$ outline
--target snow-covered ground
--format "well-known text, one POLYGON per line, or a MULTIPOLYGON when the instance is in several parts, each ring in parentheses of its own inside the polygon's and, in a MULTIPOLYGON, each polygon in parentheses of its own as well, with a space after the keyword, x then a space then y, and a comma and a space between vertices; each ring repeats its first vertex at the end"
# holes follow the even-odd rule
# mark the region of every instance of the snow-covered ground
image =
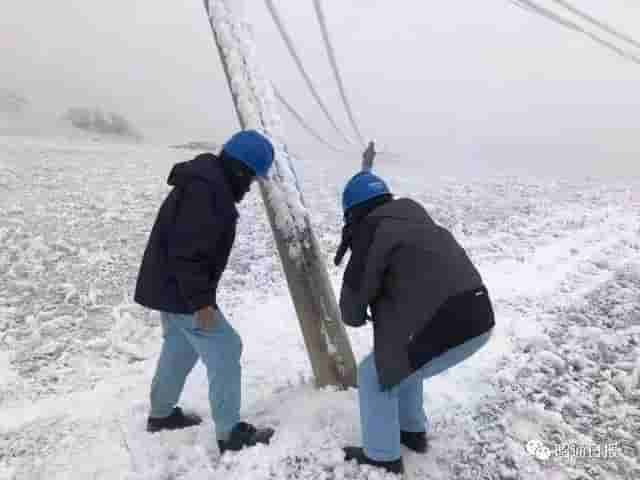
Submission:
MULTIPOLYGON (((303 343, 264 213, 255 192, 243 206, 238 238, 220 293, 221 305, 244 339, 243 411, 247 420, 277 428, 272 444, 218 457, 211 421, 188 431, 150 435, 144 431, 149 383, 160 345, 158 318, 132 303, 131 297, 141 255, 157 209, 168 189, 164 181, 172 164, 192 154, 166 147, 113 145, 90 142, 0 137, 0 479, 383 479, 377 472, 342 463, 341 446, 360 442, 356 391, 314 390, 303 343)), ((415 197, 468 248, 492 292, 497 314, 497 332, 486 349, 465 363, 426 383, 425 400, 430 419, 431 450, 424 457, 405 452, 408 479, 640 479, 640 180, 543 180, 503 177, 471 181, 452 178, 426 181, 425 175, 384 164, 383 170, 398 194, 415 197), (583 447, 572 455, 556 456, 555 447, 583 447), (591 445, 608 451, 585 450, 591 445)), ((303 163, 300 168, 305 196, 328 264, 337 246, 340 231, 339 192, 356 161, 303 163)), ((206 375, 200 364, 190 377, 181 404, 209 418, 206 375)), ((358 359, 371 349, 371 332, 366 329, 348 330, 358 359)), ((337 286, 342 271, 329 267, 337 286)))

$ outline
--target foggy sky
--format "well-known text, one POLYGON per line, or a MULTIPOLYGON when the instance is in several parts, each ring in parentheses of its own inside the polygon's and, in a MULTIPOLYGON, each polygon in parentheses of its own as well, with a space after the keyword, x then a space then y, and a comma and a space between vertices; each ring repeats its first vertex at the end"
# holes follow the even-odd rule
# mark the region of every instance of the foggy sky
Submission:
MULTIPOLYGON (((586 39, 502 0, 432 2, 413 0, 324 0, 325 10, 345 82, 355 113, 367 137, 375 138, 411 162, 436 171, 529 168, 539 172, 631 173, 640 175, 640 67, 605 50, 586 39)), ((201 0, 110 0, 69 0, 35 3, 0 0, 0 86, 18 91, 32 100, 35 109, 61 113, 71 106, 97 106, 123 113, 152 139, 159 142, 198 140, 224 141, 238 125, 201 0)), ((261 0, 244 0, 244 10, 254 29, 263 68, 294 105, 327 137, 339 142, 307 91, 261 0)), ((322 43, 311 0, 280 0, 276 1, 308 69, 344 130, 348 125, 322 43)), ((640 34, 640 4, 626 0, 575 0, 575 4, 638 38, 640 34)), ((334 155, 312 139, 284 112, 286 134, 293 149, 319 161, 334 155)))

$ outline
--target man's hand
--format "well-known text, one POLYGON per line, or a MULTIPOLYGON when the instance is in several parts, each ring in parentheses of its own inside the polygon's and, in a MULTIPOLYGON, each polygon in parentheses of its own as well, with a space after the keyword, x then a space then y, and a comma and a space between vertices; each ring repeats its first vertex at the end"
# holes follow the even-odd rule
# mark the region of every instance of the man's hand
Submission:
POLYGON ((334 265, 339 266, 344 256, 351 247, 351 245, 353 234, 353 225, 347 224, 342 228, 342 234, 341 241, 338 247, 334 260, 334 265))
POLYGON ((215 316, 215 310, 212 306, 208 306, 201 309, 196 312, 196 317, 197 327, 202 330, 212 330, 215 326, 216 321, 215 316))

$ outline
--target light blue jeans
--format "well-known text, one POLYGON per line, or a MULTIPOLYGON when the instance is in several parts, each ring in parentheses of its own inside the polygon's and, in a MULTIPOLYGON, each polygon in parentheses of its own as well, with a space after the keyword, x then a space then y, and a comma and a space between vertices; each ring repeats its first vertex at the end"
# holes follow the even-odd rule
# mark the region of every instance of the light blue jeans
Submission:
POLYGON ((190 314, 178 314, 162 312, 161 317, 164 341, 150 393, 151 417, 165 417, 170 415, 180 396, 187 377, 199 358, 203 361, 207 371, 209 386, 209 397, 211 414, 214 421, 218 440, 226 440, 230 432, 240 419, 241 391, 241 364, 242 342, 240 337, 218 309, 215 315, 215 326, 210 330, 204 330, 197 327, 195 316, 190 314))
POLYGON ((361 425, 364 451, 368 458, 378 461, 393 461, 401 457, 400 431, 415 432, 425 432, 427 420, 423 403, 423 381, 442 372, 467 359, 482 347, 489 341, 492 330, 462 344, 433 359, 419 370, 392 389, 385 391, 380 386, 373 353, 369 354, 360 364, 358 370, 358 387, 361 425))

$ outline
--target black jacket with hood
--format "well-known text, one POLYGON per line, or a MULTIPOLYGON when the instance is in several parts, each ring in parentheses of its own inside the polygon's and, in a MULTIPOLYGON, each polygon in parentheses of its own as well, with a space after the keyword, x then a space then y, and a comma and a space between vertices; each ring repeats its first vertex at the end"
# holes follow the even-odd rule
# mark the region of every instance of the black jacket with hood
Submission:
POLYGON ((481 276, 463 249, 449 231, 435 223, 421 205, 411 199, 397 199, 376 206, 351 226, 350 244, 352 253, 345 271, 340 300, 343 323, 355 327, 366 325, 368 307, 374 327, 374 355, 380 383, 383 389, 389 389, 398 384, 433 358, 458 345, 493 328, 494 320, 490 305, 486 305, 486 312, 468 315, 436 315, 446 305, 454 310, 458 299, 464 304, 469 294, 487 295, 481 276))
POLYGON ((190 161, 176 164, 169 175, 168 184, 174 187, 161 206, 150 235, 139 272, 134 299, 138 303, 151 309, 174 313, 192 313, 206 306, 216 306, 216 290, 222 274, 226 267, 235 236, 238 215, 231 187, 220 159, 212 154, 203 154, 190 161))

